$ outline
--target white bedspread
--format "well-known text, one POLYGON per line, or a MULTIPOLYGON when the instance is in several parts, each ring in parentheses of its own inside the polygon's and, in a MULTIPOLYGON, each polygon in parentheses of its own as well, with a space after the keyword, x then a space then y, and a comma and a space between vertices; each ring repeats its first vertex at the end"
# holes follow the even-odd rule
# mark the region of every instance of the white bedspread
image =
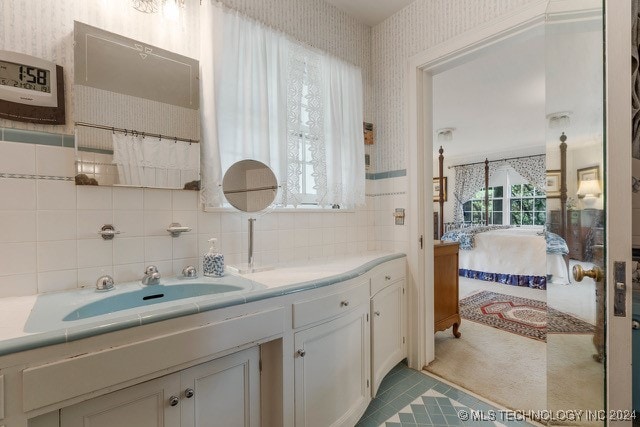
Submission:
POLYGON ((473 250, 459 250, 459 268, 484 272, 519 275, 545 276, 550 273, 560 280, 568 278, 565 264, 561 255, 547 254, 545 236, 536 234, 542 232, 540 227, 534 228, 514 228, 494 230, 481 233, 474 236, 475 245, 473 250))

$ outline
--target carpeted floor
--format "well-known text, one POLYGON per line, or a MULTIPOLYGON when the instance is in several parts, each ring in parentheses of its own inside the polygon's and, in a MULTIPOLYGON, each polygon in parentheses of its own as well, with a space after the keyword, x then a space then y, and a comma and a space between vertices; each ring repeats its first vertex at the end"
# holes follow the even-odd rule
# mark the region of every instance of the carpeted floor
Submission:
POLYGON ((534 340, 477 323, 463 320, 460 329, 462 336, 458 339, 454 338, 450 330, 435 333, 435 360, 427 366, 426 370, 444 378, 462 387, 508 408, 526 410, 547 409, 547 387, 546 380, 547 374, 546 343, 534 340))
MULTIPOLYGON (((604 393, 604 377, 602 364, 594 362, 592 356, 595 351, 590 334, 548 334, 547 344, 467 320, 463 319, 460 329, 461 339, 454 339, 450 330, 435 333, 435 360, 425 369, 479 395, 484 396, 499 404, 512 409, 602 409, 604 393)), ((562 292, 563 298, 554 299, 552 307, 586 321, 592 320, 592 311, 589 307, 589 301, 594 304, 592 289, 588 286, 563 285, 563 289, 548 292, 460 278, 460 299, 484 290, 495 292, 498 285, 501 293, 542 301, 546 301, 548 294, 558 295, 562 292)))

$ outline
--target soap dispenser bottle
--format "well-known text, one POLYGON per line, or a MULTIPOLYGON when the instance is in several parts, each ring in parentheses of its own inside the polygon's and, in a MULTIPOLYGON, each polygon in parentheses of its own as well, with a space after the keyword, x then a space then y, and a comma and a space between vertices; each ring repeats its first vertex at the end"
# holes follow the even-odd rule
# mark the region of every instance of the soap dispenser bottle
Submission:
POLYGON ((209 252, 204 254, 203 259, 203 274, 206 276, 222 277, 224 274, 224 256, 218 252, 216 247, 217 243, 217 238, 212 238, 208 240, 211 244, 209 252))

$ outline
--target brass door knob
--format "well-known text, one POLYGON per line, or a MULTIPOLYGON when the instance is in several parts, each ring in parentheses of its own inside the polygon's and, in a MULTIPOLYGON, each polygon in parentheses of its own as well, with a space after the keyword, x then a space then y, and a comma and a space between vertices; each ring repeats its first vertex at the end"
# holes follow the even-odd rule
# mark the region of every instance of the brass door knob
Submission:
POLYGON ((593 279, 597 282, 603 281, 604 277, 604 270, 598 267, 593 267, 589 270, 584 270, 579 264, 574 265, 572 270, 574 279, 580 283, 585 277, 589 277, 593 279))

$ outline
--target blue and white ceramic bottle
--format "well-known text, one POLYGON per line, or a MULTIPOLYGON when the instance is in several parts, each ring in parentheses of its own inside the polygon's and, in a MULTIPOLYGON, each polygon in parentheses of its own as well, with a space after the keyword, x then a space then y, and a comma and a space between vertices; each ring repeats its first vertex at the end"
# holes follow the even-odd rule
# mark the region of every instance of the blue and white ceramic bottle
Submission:
POLYGON ((218 252, 216 247, 217 243, 217 238, 212 238, 208 240, 211 244, 209 252, 204 254, 203 259, 203 273, 205 276, 222 277, 224 274, 224 256, 218 252))

